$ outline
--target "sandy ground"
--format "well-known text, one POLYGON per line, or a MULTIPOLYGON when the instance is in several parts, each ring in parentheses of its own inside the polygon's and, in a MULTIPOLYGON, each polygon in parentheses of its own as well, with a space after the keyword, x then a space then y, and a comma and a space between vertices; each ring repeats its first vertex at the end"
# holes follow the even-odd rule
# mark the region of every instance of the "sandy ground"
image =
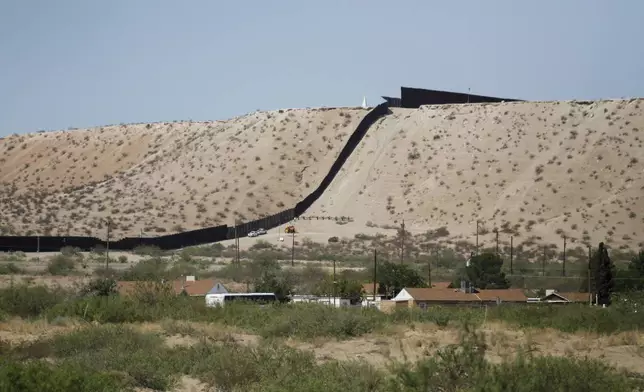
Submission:
MULTIPOLYGON (((381 227, 400 224, 404 218, 407 230, 417 233, 446 226, 452 240, 463 239, 474 243, 476 219, 488 234, 480 236, 482 246, 492 245, 494 228, 500 228, 502 245, 513 235, 517 245, 528 240, 563 245, 562 237, 567 235, 569 247, 604 241, 615 248, 621 245, 637 248, 644 222, 644 103, 642 99, 584 102, 514 102, 508 103, 426 106, 419 109, 397 109, 373 126, 321 199, 304 215, 312 217, 351 217, 353 222, 341 225, 332 221, 302 220, 294 222, 302 235, 324 243, 333 235, 351 237, 357 233, 392 232, 381 227)), ((217 224, 232 224, 236 212, 244 221, 290 207, 319 183, 365 110, 346 109, 259 112, 227 121, 204 123, 171 123, 112 126, 88 130, 39 133, 0 139, 1 219, 16 232, 41 231, 46 227, 57 233, 104 235, 104 223, 99 220, 110 215, 118 224, 113 236, 146 234, 155 235, 158 230, 190 229, 217 224)), ((276 241, 280 237, 274 229, 266 238, 276 241)), ((242 239, 244 248, 256 239, 242 239)))

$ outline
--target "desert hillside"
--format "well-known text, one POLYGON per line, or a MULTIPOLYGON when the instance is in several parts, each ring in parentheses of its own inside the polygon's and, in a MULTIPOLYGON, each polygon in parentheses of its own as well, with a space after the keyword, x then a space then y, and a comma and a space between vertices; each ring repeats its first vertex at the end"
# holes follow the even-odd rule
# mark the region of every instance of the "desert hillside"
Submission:
POLYGON ((404 218, 407 230, 415 233, 446 227, 451 234, 444 239, 475 241, 476 219, 480 220, 484 232, 491 233, 481 238, 483 245, 491 246, 495 227, 501 231, 501 241, 508 242, 512 233, 516 242, 561 244, 561 236, 566 235, 576 247, 586 242, 608 241, 612 246, 637 247, 644 239, 644 100, 618 100, 590 102, 527 102, 491 104, 428 106, 417 109, 397 109, 372 127, 325 194, 306 214, 316 216, 352 216, 355 222, 341 227, 331 222, 301 221, 302 230, 344 233, 349 230, 368 232, 400 223, 404 218))
POLYGON ((93 235, 103 238, 106 234, 105 218, 113 220, 113 238, 136 235, 153 235, 224 224, 233 224, 235 218, 245 221, 276 213, 292 206, 313 190, 326 174, 348 138, 368 110, 358 108, 306 109, 258 112, 226 121, 157 123, 107 126, 89 129, 13 135, 0 140, 0 233, 19 235, 93 235))

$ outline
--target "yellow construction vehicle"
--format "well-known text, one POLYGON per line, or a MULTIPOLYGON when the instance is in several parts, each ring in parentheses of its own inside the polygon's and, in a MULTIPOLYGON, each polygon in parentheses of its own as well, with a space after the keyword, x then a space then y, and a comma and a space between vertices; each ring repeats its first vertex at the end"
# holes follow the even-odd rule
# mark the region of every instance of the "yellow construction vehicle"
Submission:
POLYGON ((292 225, 285 227, 285 233, 289 234, 294 233, 296 232, 295 227, 292 225))

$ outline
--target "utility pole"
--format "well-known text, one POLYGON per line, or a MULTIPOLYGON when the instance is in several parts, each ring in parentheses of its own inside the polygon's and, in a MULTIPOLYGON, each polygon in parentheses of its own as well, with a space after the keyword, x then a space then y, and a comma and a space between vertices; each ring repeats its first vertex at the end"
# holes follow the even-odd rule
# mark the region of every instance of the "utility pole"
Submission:
POLYGON ((236 253, 237 263, 239 266, 240 262, 240 241, 239 236, 236 241, 236 253))
POLYGON ((588 285, 589 301, 589 305, 592 305, 592 301, 593 295, 591 288, 591 266, 592 252, 590 244, 588 247, 588 267, 587 271, 588 279, 588 285))
POLYGON ((336 261, 334 256, 333 261, 333 296, 334 306, 336 302, 336 261))
POLYGON ((41 252, 40 251, 40 236, 37 236, 37 253, 41 252))
POLYGON ((511 236, 510 253, 510 273, 512 276, 513 272, 513 236, 511 236))
POLYGON ((496 237, 496 255, 499 256, 499 233, 498 229, 495 229, 496 237))
POLYGON ((546 247, 544 244, 543 248, 543 252, 542 269, 542 276, 545 276, 545 272, 546 258, 546 247))
POLYGON ((431 275, 431 261, 432 260, 428 261, 428 287, 431 288, 432 286, 431 280, 432 282, 431 275))
POLYGON ((110 228, 111 222, 109 218, 107 220, 107 232, 106 251, 106 270, 110 271, 109 270, 109 252, 110 232, 110 228))
POLYGON ((404 218, 402 221, 401 244, 401 253, 400 257, 401 257, 400 261, 401 265, 404 261, 404 247, 405 233, 405 229, 404 218))
POLYGON ((378 250, 374 249, 374 267, 373 286, 373 300, 375 303, 376 298, 377 284, 377 251, 378 250))
POLYGON ((562 276, 566 277, 566 237, 564 234, 563 241, 564 239, 563 250, 563 261, 562 272, 562 276))
POLYGON ((295 230, 293 230, 292 233, 292 244, 291 261, 291 265, 293 268, 294 264, 294 244, 295 234, 295 230))
POLYGON ((478 255, 479 249, 479 221, 477 218, 476 225, 476 255, 478 255))
POLYGON ((234 228, 235 246, 235 264, 237 264, 239 263, 238 259, 239 255, 239 245, 237 231, 237 221, 235 218, 234 224, 234 228))

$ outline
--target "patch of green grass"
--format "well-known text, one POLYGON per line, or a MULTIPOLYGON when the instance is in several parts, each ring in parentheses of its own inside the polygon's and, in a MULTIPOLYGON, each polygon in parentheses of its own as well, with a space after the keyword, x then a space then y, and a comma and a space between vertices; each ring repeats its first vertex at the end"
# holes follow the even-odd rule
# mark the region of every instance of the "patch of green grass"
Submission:
POLYGON ((54 366, 44 361, 37 361, 21 362, 5 359, 0 361, 0 391, 40 392, 115 392, 132 390, 117 375, 98 372, 83 367, 77 364, 62 364, 54 366))

